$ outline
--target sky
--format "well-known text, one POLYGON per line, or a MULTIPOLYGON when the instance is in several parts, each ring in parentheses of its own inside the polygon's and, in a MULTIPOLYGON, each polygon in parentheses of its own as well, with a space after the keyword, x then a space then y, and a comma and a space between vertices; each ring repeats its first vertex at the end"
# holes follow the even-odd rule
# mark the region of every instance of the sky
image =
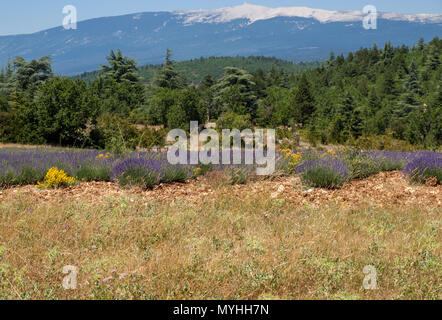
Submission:
MULTIPOLYGON (((199 9, 213 9, 244 4, 245 0, 122 0, 0 0, 0 35, 31 33, 61 25, 64 17, 62 10, 65 5, 74 5, 77 9, 78 21, 100 17, 121 15, 139 12, 154 11, 190 10, 199 9)), ((247 2, 252 4, 273 7, 302 6, 330 10, 360 10, 367 5, 374 5, 378 11, 401 13, 431 13, 442 14, 442 0, 345 0, 267 0, 248 0, 247 2)))

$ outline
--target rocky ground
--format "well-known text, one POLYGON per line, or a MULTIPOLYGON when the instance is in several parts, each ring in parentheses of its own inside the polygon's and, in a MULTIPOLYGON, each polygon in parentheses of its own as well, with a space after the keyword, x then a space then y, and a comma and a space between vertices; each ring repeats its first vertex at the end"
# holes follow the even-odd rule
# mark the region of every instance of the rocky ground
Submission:
POLYGON ((296 205, 310 204, 315 207, 319 207, 330 204, 336 204, 349 207, 353 207, 365 204, 380 206, 411 206, 421 205, 442 208, 442 186, 432 186, 431 181, 426 185, 410 185, 401 172, 384 172, 363 180, 353 181, 336 190, 316 189, 306 189, 298 177, 278 177, 271 179, 252 181, 245 185, 228 185, 223 177, 217 173, 212 173, 204 177, 184 183, 179 183, 168 185, 161 185, 152 190, 142 190, 138 188, 129 189, 121 189, 116 183, 97 182, 81 183, 70 188, 42 190, 32 186, 25 186, 6 189, 0 191, 0 201, 13 201, 18 197, 32 198, 38 201, 62 202, 67 198, 96 203, 106 198, 133 195, 148 200, 158 200, 167 202, 182 201, 189 204, 211 199, 223 193, 232 193, 243 199, 256 196, 257 194, 274 199, 284 199, 296 205))

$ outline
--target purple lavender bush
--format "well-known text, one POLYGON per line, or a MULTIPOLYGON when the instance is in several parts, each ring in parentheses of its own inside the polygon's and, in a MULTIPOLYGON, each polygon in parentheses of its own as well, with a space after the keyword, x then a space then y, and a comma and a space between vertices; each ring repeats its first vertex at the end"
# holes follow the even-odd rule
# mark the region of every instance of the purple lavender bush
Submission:
POLYGON ((129 158, 116 165, 113 169, 111 175, 112 180, 116 181, 123 187, 128 187, 139 186, 146 189, 152 189, 156 185, 160 183, 162 173, 161 162, 157 160, 142 158, 129 158))
POLYGON ((433 178, 437 178, 437 184, 441 184, 442 178, 442 154, 434 152, 425 152, 420 154, 421 156, 415 158, 408 163, 403 170, 403 173, 413 182, 421 183, 425 183, 428 179, 433 178))
POLYGON ((336 158, 325 158, 323 159, 319 158, 317 159, 311 159, 304 162, 296 168, 296 173, 300 173, 302 182, 307 185, 313 187, 332 189, 338 188, 344 184, 347 180, 349 175, 347 165, 344 161, 336 158))
POLYGON ((365 156, 375 162, 379 167, 379 172, 385 172, 398 170, 402 170, 405 165, 410 157, 411 157, 413 153, 406 152, 392 151, 366 151, 361 153, 361 155, 365 156))
POLYGON ((100 152, 92 150, 83 150, 79 151, 73 150, 51 149, 21 149, 10 148, 0 150, 0 185, 6 187, 15 185, 34 184, 43 179, 46 173, 50 168, 55 167, 62 169, 69 175, 76 177, 80 180, 96 181, 105 180, 109 180, 109 175, 114 159, 96 159, 100 152))

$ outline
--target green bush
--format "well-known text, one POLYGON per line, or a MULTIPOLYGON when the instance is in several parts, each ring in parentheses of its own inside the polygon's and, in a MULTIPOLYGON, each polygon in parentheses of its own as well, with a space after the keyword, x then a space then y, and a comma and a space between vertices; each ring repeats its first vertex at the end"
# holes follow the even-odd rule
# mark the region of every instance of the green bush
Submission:
POLYGON ((19 172, 12 170, 8 170, 5 174, 0 176, 0 186, 5 187, 15 186, 20 185, 31 185, 35 184, 39 181, 44 179, 45 175, 45 172, 40 172, 33 168, 29 167, 25 167, 19 172))
POLYGON ((197 177, 206 175, 209 172, 213 170, 213 166, 211 163, 207 164, 202 164, 200 163, 197 168, 193 171, 193 178, 197 178, 197 177))
POLYGON ((9 110, 9 105, 7 97, 2 94, 0 94, 0 112, 8 112, 9 110))
POLYGON ((391 171, 402 170, 404 166, 404 162, 402 161, 392 161, 394 160, 384 158, 379 161, 379 165, 381 173, 382 172, 387 172, 391 171))
POLYGON ((163 174, 160 180, 161 183, 169 183, 178 182, 185 183, 188 178, 188 169, 183 167, 169 167, 163 170, 163 174))
POLYGON ((139 133, 135 126, 130 123, 126 119, 121 119, 118 115, 104 114, 97 119, 97 124, 90 134, 90 137, 92 145, 101 149, 105 149, 117 154, 121 154, 135 149, 139 142, 139 133))
POLYGON ((357 149, 372 150, 384 150, 401 151, 406 152, 418 150, 420 146, 412 146, 409 142, 401 140, 395 139, 388 135, 380 135, 376 136, 376 135, 369 136, 365 135, 358 138, 357 140, 353 141, 352 145, 357 149))
POLYGON ((338 188, 343 185, 346 180, 341 174, 336 172, 329 168, 325 167, 315 167, 307 170, 302 173, 301 178, 302 182, 307 185, 311 187, 333 189, 338 188))
POLYGON ((14 139, 14 134, 15 128, 13 116, 11 113, 0 111, 0 141, 5 142, 13 141, 14 139))
POLYGON ((85 165, 80 168, 76 173, 76 178, 77 176, 78 180, 85 181, 106 181, 104 182, 110 181, 110 176, 111 172, 110 168, 90 165, 85 165))
POLYGON ((357 179, 364 179, 376 174, 382 171, 379 163, 371 159, 361 156, 359 156, 352 159, 348 160, 350 167, 350 180, 357 179))
POLYGON ((144 189, 151 189, 158 184, 158 173, 152 171, 146 172, 144 168, 132 168, 127 170, 119 177, 118 182, 120 186, 128 188, 138 186, 144 189))
POLYGON ((190 124, 187 117, 185 110, 179 105, 175 105, 171 106, 167 113, 167 124, 169 128, 174 129, 182 129, 188 131, 190 127, 189 126, 190 124))
POLYGON ((252 124, 251 123, 251 118, 249 114, 245 115, 243 115, 237 114, 233 112, 226 112, 221 115, 216 123, 216 126, 217 130, 228 129, 237 129, 241 131, 248 128, 251 128, 252 124))
POLYGON ((156 129, 147 127, 141 131, 138 146, 144 148, 148 150, 152 149, 153 146, 162 147, 165 145, 165 139, 167 134, 167 130, 163 128, 164 129, 156 129))
POLYGON ((229 181, 231 185, 237 185, 246 184, 250 177, 250 172, 251 171, 246 168, 232 168, 227 170, 227 172, 229 176, 229 181))

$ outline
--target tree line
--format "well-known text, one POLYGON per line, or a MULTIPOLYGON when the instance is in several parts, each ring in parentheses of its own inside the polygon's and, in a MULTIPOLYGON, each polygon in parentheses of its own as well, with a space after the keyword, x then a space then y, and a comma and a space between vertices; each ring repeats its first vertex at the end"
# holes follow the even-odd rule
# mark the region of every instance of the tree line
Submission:
MULTIPOLYGON (((254 73, 260 69, 266 72, 277 72, 281 69, 288 73, 293 73, 297 74, 319 67, 322 62, 304 62, 296 63, 271 57, 255 56, 242 57, 242 56, 235 57, 205 57, 184 61, 176 61, 175 66, 176 70, 185 77, 187 82, 191 84, 200 84, 208 73, 216 80, 220 79, 224 74, 225 67, 234 67, 245 70, 250 73, 254 73)), ((162 64, 146 64, 138 67, 138 72, 143 83, 151 83, 155 80, 156 76, 162 67, 162 64)), ((82 79, 89 83, 96 79, 99 75, 101 71, 86 72, 75 76, 73 76, 74 79, 82 79)))
POLYGON ((422 40, 411 48, 405 46, 395 47, 387 42, 382 50, 375 45, 370 48, 363 48, 346 56, 330 54, 330 58, 315 69, 298 74, 280 69, 246 71, 237 67, 226 67, 220 79, 207 74, 199 84, 187 82, 186 75, 177 69, 170 50, 167 51, 165 61, 150 83, 143 83, 136 61, 127 57, 119 50, 110 52, 97 77, 92 82, 53 75, 49 56, 29 61, 17 56, 0 74, 0 140, 8 142, 116 149, 148 148, 163 143, 166 128, 188 128, 191 120, 201 122, 216 121, 218 128, 285 127, 302 131, 313 141, 325 143, 352 143, 368 136, 375 137, 385 135, 428 148, 436 148, 441 145, 442 133, 442 68, 440 59, 442 40, 436 38, 427 44, 422 40))

